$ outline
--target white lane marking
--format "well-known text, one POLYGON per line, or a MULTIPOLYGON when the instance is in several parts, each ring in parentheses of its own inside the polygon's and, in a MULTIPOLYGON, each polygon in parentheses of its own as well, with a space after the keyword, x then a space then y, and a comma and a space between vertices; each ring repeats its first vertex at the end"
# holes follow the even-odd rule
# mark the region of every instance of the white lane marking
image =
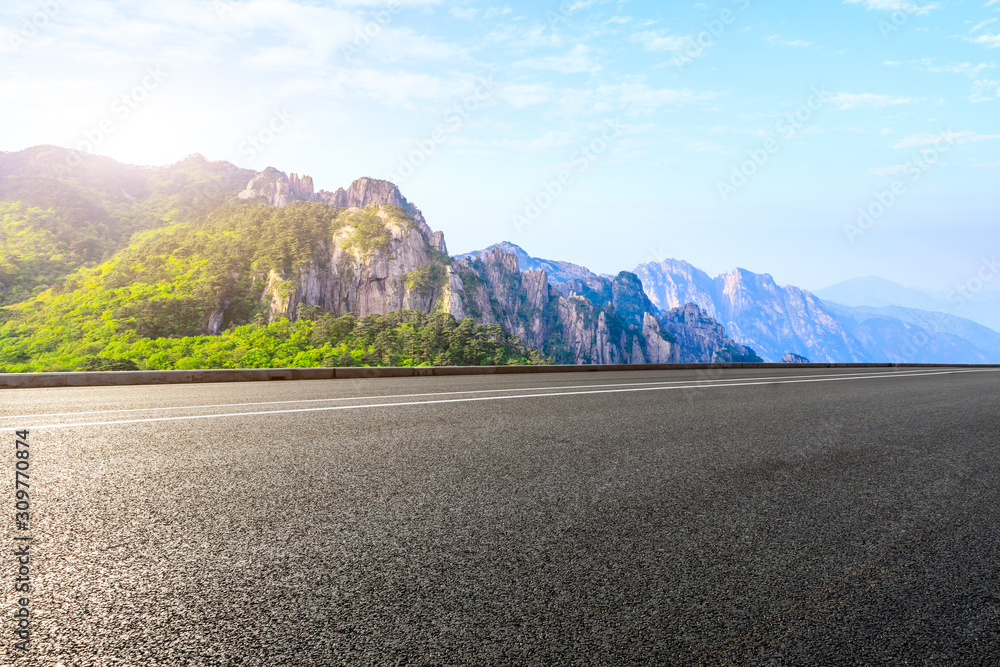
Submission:
MULTIPOLYGON (((727 382, 786 379, 841 377, 851 374, 848 370, 843 373, 819 375, 775 376, 748 378, 725 378, 697 380, 669 380, 649 382, 577 385, 561 386, 455 391, 396 395, 354 396, 317 399, 305 399, 282 401, 267 401, 230 404, 221 404, 157 407, 126 409, 19 415, 0 415, 0 419, 20 420, 29 418, 74 416, 96 414, 114 414, 171 410, 190 410, 261 405, 276 405, 335 401, 389 399, 504 392, 519 391, 537 391, 637 386, 675 384, 683 382, 727 382)), ((921 372, 919 368, 914 370, 884 371, 876 373, 887 376, 908 375, 921 372)))
MULTIPOLYGON (((26 426, 25 430, 71 428, 171 421, 313 412, 358 409, 425 405, 482 401, 554 397, 576 395, 618 393, 687 389, 736 387, 817 382, 824 382, 901 377, 895 374, 891 375, 880 373, 856 376, 785 380, 743 382, 722 384, 704 384, 698 385, 637 387, 621 389, 604 389, 596 391, 581 391, 503 396, 494 396, 356 405, 337 406, 237 413, 150 418, 130 420, 121 420, 102 422, 53 424, 26 426)), ((902 377, 931 376, 983 372, 996 372, 1000 369, 983 369, 981 370, 965 370, 943 371, 909 374, 902 377)))

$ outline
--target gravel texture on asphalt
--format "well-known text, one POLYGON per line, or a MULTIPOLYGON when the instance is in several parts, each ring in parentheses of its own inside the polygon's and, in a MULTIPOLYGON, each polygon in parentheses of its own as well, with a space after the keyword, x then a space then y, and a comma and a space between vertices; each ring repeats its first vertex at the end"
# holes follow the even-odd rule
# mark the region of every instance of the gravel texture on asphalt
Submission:
POLYGON ((996 664, 1000 653, 1000 373, 995 371, 742 370, 471 377, 1 390, 0 421, 12 454, 15 429, 31 427, 31 644, 27 654, 14 649, 14 455, 6 456, 0 491, 8 515, 0 662, 19 665, 280 664, 495 665, 753 664, 757 665, 996 664))

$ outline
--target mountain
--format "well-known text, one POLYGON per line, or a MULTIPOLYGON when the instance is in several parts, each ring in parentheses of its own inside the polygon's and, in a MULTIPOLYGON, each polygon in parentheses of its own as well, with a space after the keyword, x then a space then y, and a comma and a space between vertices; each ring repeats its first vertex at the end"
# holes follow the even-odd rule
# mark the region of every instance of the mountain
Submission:
POLYGON ((560 363, 621 363, 764 360, 982 362, 999 358, 1000 334, 962 318, 907 307, 842 307, 791 285, 779 287, 770 275, 737 269, 714 278, 684 261, 668 260, 605 276, 571 263, 534 258, 512 243, 450 258, 443 233, 432 230, 420 210, 390 182, 365 177, 334 191, 316 190, 312 178, 271 168, 255 173, 196 155, 162 169, 140 168, 49 146, 0 155, 0 368, 12 371, 123 367, 159 368, 231 367, 266 364, 523 363, 547 359, 560 363))
POLYGON ((144 168, 121 164, 111 159, 49 146, 40 146, 13 153, 0 153, 0 307, 37 295, 80 267, 97 265, 125 246, 133 234, 203 215, 240 190, 255 173, 224 162, 211 162, 196 154, 166 168, 144 168))
POLYGON ((456 255, 457 259, 467 259, 486 254, 495 249, 499 249, 505 252, 513 254, 517 259, 520 271, 536 271, 541 270, 545 271, 548 279, 553 284, 575 279, 584 279, 596 277, 594 273, 584 267, 569 262, 541 259, 533 257, 520 247, 512 243, 505 241, 488 247, 482 250, 456 255))
POLYGON ((897 307, 945 313, 972 321, 1000 333, 1000 292, 990 291, 969 292, 964 296, 956 290, 949 293, 937 293, 903 286, 876 276, 869 276, 845 281, 815 292, 821 299, 850 307, 897 307))
POLYGON ((904 286, 876 276, 866 276, 845 281, 814 292, 820 298, 850 307, 863 306, 875 307, 896 306, 932 311, 941 309, 941 301, 922 291, 904 286))
MULTIPOLYGON (((311 178, 270 169, 247 175, 243 185, 213 189, 211 201, 198 199, 205 189, 191 186, 190 174, 216 171, 238 178, 232 167, 193 158, 183 169, 165 172, 173 186, 166 188, 147 172, 101 159, 111 176, 89 175, 86 187, 73 182, 81 201, 97 202, 118 215, 117 239, 96 262, 80 263, 33 296, 0 309, 0 367, 12 371, 94 368, 177 368, 255 366, 272 363, 315 365, 334 363, 521 363, 546 357, 560 363, 632 363, 754 358, 753 353, 727 339, 722 328, 695 309, 667 317, 648 300, 636 275, 626 272, 600 281, 607 298, 595 302, 579 294, 562 294, 552 285, 544 268, 522 271, 517 256, 500 248, 462 258, 449 258, 443 234, 431 230, 420 212, 389 182, 363 178, 334 192, 315 191, 311 178), (143 211, 171 205, 166 215, 129 218, 132 201, 142 201, 143 211)), ((21 206, 21 200, 6 200, 4 205, 21 206)))
POLYGON ((755 350, 767 361, 778 362, 789 352, 817 361, 832 362, 864 362, 870 359, 864 348, 836 319, 822 301, 806 291, 793 286, 779 287, 770 275, 753 273, 744 269, 737 269, 714 278, 686 262, 669 259, 663 262, 643 264, 635 269, 653 303, 661 309, 675 308, 689 302, 696 304, 725 327, 734 340, 755 350))
POLYGON ((1000 333, 969 320, 944 313, 892 306, 877 308, 860 306, 851 308, 827 301, 828 307, 847 330, 864 344, 870 355, 880 361, 912 361, 916 363, 1000 363, 1000 333))

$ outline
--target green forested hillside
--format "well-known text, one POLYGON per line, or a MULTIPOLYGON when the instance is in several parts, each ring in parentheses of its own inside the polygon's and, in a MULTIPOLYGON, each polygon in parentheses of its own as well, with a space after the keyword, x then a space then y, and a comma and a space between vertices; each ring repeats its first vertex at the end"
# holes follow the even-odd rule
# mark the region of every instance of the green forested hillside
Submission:
POLYGON ((459 321, 447 313, 429 314, 412 311, 399 311, 383 316, 374 315, 359 319, 351 313, 337 318, 328 313, 307 312, 296 323, 283 319, 268 325, 253 323, 229 329, 216 336, 141 337, 133 330, 119 330, 98 320, 80 337, 59 342, 55 336, 40 338, 18 336, 9 322, 0 333, 0 372, 31 372, 85 370, 105 370, 362 366, 470 365, 496 365, 542 363, 548 361, 499 327, 476 324, 470 319, 459 321))
POLYGON ((205 215, 242 188, 254 173, 223 162, 209 162, 200 156, 192 156, 167 168, 142 168, 121 164, 106 158, 43 145, 16 153, 0 153, 0 305, 12 304, 37 295, 79 267, 96 265, 127 244, 134 233, 205 215))

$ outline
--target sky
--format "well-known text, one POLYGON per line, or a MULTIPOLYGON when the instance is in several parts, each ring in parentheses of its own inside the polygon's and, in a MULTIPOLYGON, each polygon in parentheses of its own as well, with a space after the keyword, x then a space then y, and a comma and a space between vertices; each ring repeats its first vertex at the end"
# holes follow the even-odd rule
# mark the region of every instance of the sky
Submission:
POLYGON ((171 164, 193 153, 259 170, 269 166, 314 177, 317 188, 334 190, 364 176, 393 180, 456 254, 508 240, 537 257, 573 261, 605 274, 668 258, 684 259, 714 275, 739 267, 772 275, 779 283, 817 289, 854 277, 876 275, 910 286, 947 292, 983 273, 1000 253, 1000 0, 727 0, 695 4, 614 0, 518 1, 356 0, 5 0, 0 7, 0 151, 50 143, 151 167, 171 164))

